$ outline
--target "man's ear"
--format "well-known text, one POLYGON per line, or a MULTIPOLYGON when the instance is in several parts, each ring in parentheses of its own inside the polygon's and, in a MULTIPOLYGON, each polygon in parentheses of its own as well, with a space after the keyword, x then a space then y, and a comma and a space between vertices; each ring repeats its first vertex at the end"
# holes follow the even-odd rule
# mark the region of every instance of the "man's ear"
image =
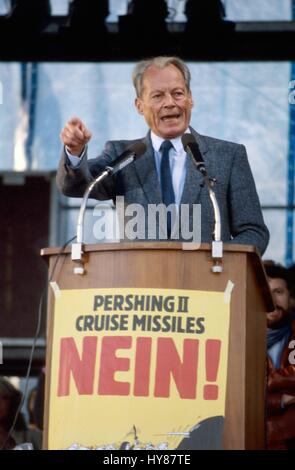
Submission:
POLYGON ((135 105, 137 110, 139 114, 143 115, 143 105, 141 99, 137 97, 135 100, 135 105))

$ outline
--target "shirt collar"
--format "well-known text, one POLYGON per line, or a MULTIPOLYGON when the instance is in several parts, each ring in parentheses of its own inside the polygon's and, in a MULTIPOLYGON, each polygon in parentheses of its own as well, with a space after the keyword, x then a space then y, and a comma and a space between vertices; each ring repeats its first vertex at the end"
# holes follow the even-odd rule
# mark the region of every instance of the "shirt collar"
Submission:
MULTIPOLYGON (((160 150, 161 145, 164 140, 168 140, 156 135, 152 130, 151 133, 151 139, 153 147, 156 152, 159 152, 160 150)), ((177 153, 184 151, 183 145, 182 144, 181 137, 178 137, 173 139, 169 139, 171 142, 174 148, 177 153)), ((189 128, 184 132, 190 134, 191 132, 189 128)))

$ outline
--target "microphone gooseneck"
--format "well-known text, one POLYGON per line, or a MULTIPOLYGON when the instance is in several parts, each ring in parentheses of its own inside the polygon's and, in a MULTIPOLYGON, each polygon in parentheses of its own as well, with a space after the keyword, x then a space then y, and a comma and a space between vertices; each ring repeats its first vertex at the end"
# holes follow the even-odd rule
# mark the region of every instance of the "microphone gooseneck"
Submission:
POLYGON ((192 134, 186 134, 182 135, 182 142, 185 152, 189 155, 196 166, 198 170, 203 176, 205 185, 208 189, 211 202, 213 207, 214 215, 214 226, 212 248, 212 257, 215 263, 212 269, 213 272, 218 273, 222 272, 222 266, 219 262, 222 260, 223 252, 223 244, 221 238, 221 219, 219 207, 218 203, 213 187, 216 181, 216 180, 208 177, 206 166, 199 148, 199 146, 195 138, 192 134))
POLYGON ((91 192, 96 184, 104 180, 108 175, 113 175, 141 156, 146 152, 146 145, 143 141, 139 141, 126 149, 122 154, 103 169, 100 173, 87 187, 84 193, 79 212, 77 226, 77 242, 72 244, 72 260, 80 263, 80 265, 74 269, 74 272, 78 274, 84 274, 84 269, 81 265, 83 251, 82 246, 83 242, 84 224, 84 217, 88 199, 91 192))

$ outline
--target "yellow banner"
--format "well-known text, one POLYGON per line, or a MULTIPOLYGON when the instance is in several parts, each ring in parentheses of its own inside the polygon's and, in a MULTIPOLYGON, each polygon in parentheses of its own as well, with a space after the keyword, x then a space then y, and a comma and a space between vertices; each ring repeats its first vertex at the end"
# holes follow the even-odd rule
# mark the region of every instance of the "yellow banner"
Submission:
POLYGON ((89 448, 122 449, 187 449, 202 448, 203 441, 222 431, 225 403, 229 326, 229 303, 223 293, 185 290, 124 288, 120 289, 100 289, 62 290, 55 301, 49 413, 48 444, 49 449, 62 449, 81 446, 89 448))

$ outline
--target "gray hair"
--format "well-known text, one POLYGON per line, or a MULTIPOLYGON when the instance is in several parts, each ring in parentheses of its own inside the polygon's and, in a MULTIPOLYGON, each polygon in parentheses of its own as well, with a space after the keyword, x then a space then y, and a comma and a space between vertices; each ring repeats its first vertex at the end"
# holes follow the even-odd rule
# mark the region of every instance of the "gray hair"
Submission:
POLYGON ((145 60, 138 63, 135 67, 133 71, 132 78, 134 87, 136 91, 137 97, 141 96, 143 89, 143 77, 148 68, 154 66, 160 69, 163 69, 168 66, 172 65, 179 69, 182 74, 184 78, 186 87, 189 92, 190 90, 190 85, 191 75, 189 69, 185 63, 179 58, 175 56, 168 57, 164 56, 160 56, 145 60))

